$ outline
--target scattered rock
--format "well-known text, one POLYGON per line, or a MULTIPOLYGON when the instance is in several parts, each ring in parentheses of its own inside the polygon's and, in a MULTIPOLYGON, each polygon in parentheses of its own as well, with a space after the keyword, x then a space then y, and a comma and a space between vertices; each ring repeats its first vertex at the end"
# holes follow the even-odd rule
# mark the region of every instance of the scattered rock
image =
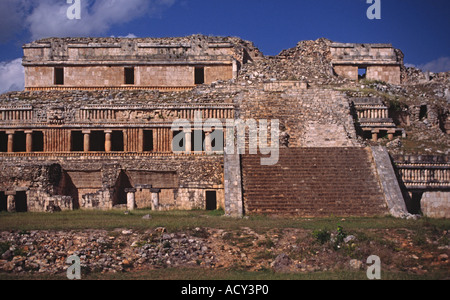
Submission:
POLYGON ((438 260, 441 261, 447 261, 448 259, 448 255, 446 254, 441 254, 438 256, 438 260))
POLYGON ((353 260, 350 260, 349 264, 350 268, 356 270, 360 270, 362 268, 363 264, 363 262, 359 260, 355 259, 351 259, 353 260))
POLYGON ((289 256, 283 253, 283 254, 278 255, 275 260, 271 263, 271 266, 275 272, 289 272, 293 264, 293 262, 289 257, 289 256))
POLYGON ((348 244, 350 242, 355 240, 356 238, 356 237, 352 235, 347 235, 349 236, 345 237, 343 241, 344 241, 344 243, 348 244))

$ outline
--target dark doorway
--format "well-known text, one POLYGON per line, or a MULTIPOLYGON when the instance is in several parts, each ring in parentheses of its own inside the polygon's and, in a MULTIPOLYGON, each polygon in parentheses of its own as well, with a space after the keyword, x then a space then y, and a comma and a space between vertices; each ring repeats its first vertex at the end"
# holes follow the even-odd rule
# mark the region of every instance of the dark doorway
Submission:
POLYGON ((43 152, 44 150, 44 137, 43 132, 37 131, 32 133, 32 151, 35 152, 43 152))
POLYGON ((206 210, 210 211, 218 209, 217 208, 217 198, 216 191, 207 191, 206 194, 206 210))
POLYGON ((4 132, 0 132, 0 152, 7 152, 7 148, 8 138, 7 134, 4 132))
POLYGON ((104 131, 92 131, 90 135, 90 151, 97 152, 104 152, 105 150, 105 135, 104 131))
POLYGON ((419 191, 415 191, 410 194, 412 194, 410 199, 407 199, 406 204, 405 202, 408 212, 412 214, 420 214, 421 212, 421 201, 423 194, 423 192, 419 191))
POLYGON ((362 131, 362 135, 363 139, 367 139, 366 140, 372 139, 372 135, 371 131, 362 131))
POLYGON ((132 188, 132 185, 127 174, 123 171, 121 171, 115 185, 115 193, 113 199, 113 206, 117 205, 126 204, 127 204, 127 194, 124 189, 132 188))
POLYGON ((428 117, 428 112, 427 105, 422 105, 420 108, 419 120, 422 121, 428 117))
POLYGON ((151 152, 154 150, 153 137, 153 131, 151 130, 144 130, 143 151, 146 152, 151 152))
POLYGON ((112 132, 111 141, 111 150, 114 152, 123 152, 124 150, 124 136, 123 131, 114 131, 112 132))
POLYGON ((72 179, 69 174, 65 171, 64 172, 63 170, 61 179, 57 188, 57 194, 60 195, 68 196, 72 197, 73 201, 73 209, 75 210, 80 208, 79 199, 79 193, 78 189, 73 182, 72 179))
POLYGON ((134 85, 135 83, 135 69, 132 67, 127 67, 129 68, 125 68, 125 84, 130 85, 134 85))
POLYGON ((22 131, 17 131, 14 133, 13 142, 13 151, 16 152, 26 152, 26 134, 22 131))
POLYGON ((26 192, 22 191, 20 192, 16 192, 15 199, 16 208, 16 212, 27 212, 28 209, 27 204, 27 196, 26 192))
POLYGON ((76 152, 83 152, 84 150, 84 136, 82 132, 83 131, 72 131, 71 134, 71 151, 76 152))
POLYGON ((195 70, 195 84, 197 85, 206 83, 205 82, 205 74, 204 67, 196 67, 195 70))
POLYGON ((64 68, 55 68, 54 71, 54 84, 57 85, 64 85, 64 68))
POLYGON ((6 197, 5 192, 0 192, 0 212, 7 211, 7 195, 6 197))

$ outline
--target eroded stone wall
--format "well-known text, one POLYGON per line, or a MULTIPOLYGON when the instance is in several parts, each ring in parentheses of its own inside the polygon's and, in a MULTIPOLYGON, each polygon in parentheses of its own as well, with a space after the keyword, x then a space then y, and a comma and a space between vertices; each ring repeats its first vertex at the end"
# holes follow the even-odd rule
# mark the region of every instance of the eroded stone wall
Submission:
POLYGON ((104 156, 70 158, 60 157, 42 157, 38 158, 24 157, 14 157, 4 158, 0 164, 2 170, 0 187, 0 191, 13 194, 17 192, 25 192, 27 197, 27 211, 48 211, 51 205, 63 210, 78 209, 110 209, 117 205, 126 204, 126 190, 132 188, 136 189, 136 208, 146 208, 151 207, 151 192, 150 188, 159 189, 160 209, 164 210, 183 209, 205 209, 206 191, 213 191, 217 193, 217 208, 224 208, 223 175, 223 156, 204 156, 200 155, 161 157, 156 156, 142 157, 136 155, 120 159, 104 156))
POLYGON ((376 80, 381 81, 392 84, 400 85, 401 83, 401 73, 400 66, 385 66, 382 65, 378 66, 369 66, 367 67, 367 71, 366 78, 369 80, 376 80))
POLYGON ((424 193, 421 200, 421 208, 423 215, 432 218, 450 218, 450 192, 446 191, 430 191, 424 193))

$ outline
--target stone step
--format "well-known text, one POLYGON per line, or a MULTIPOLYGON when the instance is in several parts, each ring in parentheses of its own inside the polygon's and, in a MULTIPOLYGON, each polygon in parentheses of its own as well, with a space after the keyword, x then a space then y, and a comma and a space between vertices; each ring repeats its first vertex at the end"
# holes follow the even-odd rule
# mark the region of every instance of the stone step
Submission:
POLYGON ((291 148, 289 149, 280 149, 280 156, 278 164, 274 166, 262 166, 260 163, 261 155, 242 155, 244 205, 247 213, 256 213, 307 215, 377 215, 386 213, 386 207, 383 194, 373 167, 370 150, 363 148, 291 148))

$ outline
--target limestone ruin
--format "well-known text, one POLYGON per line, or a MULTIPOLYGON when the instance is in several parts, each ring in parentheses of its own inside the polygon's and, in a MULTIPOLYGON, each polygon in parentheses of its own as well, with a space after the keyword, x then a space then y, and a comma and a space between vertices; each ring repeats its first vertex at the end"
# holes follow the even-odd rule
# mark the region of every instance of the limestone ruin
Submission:
POLYGON ((276 56, 265 56, 250 42, 238 38, 195 35, 179 38, 50 38, 24 45, 25 91, 0 95, 0 210, 12 212, 36 212, 80 209, 149 208, 155 210, 224 209, 227 215, 236 216, 259 213, 303 216, 350 215, 362 216, 391 214, 400 217, 420 213, 433 217, 450 217, 449 111, 447 102, 449 74, 433 74, 434 78, 413 77, 410 69, 404 68, 402 52, 387 44, 342 44, 323 39, 302 42, 276 56), (226 138, 229 131, 225 124, 230 119, 280 120, 280 161, 274 166, 259 165, 261 155, 230 154, 215 145, 216 137, 226 138), (432 134, 437 148, 429 153, 406 153, 407 149, 383 146, 415 135, 415 129, 432 134), (195 115, 220 121, 225 128, 205 130, 194 127, 175 131, 171 127, 175 120, 184 119, 194 123, 195 115), (182 135, 185 143, 174 148, 173 138, 182 135), (407 107, 394 105, 398 99, 411 104, 407 107))

